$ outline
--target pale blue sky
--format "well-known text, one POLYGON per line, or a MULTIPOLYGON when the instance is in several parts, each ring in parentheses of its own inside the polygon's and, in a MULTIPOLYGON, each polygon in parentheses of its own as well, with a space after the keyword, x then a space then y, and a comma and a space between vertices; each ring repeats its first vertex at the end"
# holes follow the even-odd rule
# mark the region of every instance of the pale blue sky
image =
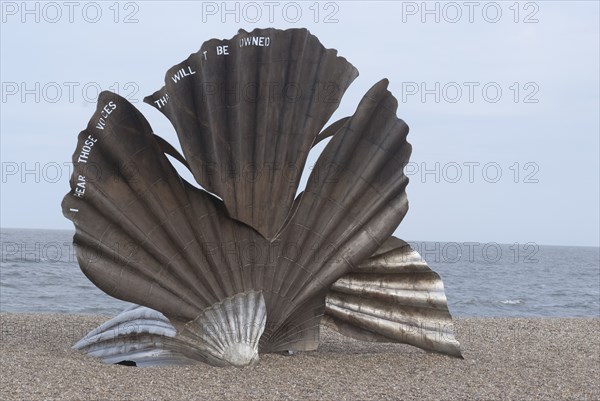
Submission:
MULTIPOLYGON (((471 11, 462 3, 428 2, 429 9, 439 9, 439 23, 435 14, 423 14, 422 2, 321 2, 277 2, 270 22, 269 9, 264 2, 237 5, 239 12, 222 15, 221 2, 120 2, 118 16, 112 3, 81 2, 71 11, 59 1, 59 8, 33 2, 27 4, 32 13, 25 13, 20 2, 2 2, 1 53, 1 152, 2 164, 1 227, 72 228, 71 223, 61 215, 60 201, 68 189, 69 162, 80 130, 84 129, 95 108, 95 88, 116 89, 134 101, 157 133, 179 148, 171 123, 141 99, 162 87, 165 71, 199 49, 208 38, 230 39, 240 29, 306 27, 328 48, 335 48, 361 71, 331 121, 352 113, 366 89, 382 78, 390 78, 390 89, 400 101, 398 115, 410 125, 409 141, 413 144, 411 182, 408 187, 410 211, 395 234, 409 240, 469 241, 599 246, 599 2, 542 1, 538 2, 480 2, 471 11), (96 4, 102 12, 98 22, 92 23, 96 16, 96 4), (423 168, 435 171, 439 164, 439 173, 422 174, 423 168), (421 89, 433 90, 423 100, 421 89), (131 13, 135 23, 122 22, 131 13), (22 89, 33 89, 24 98, 22 89), (436 82, 440 99, 436 103, 436 82), (297 9, 302 12, 295 23, 297 9), (23 175, 24 168, 34 171, 23 175)), ((314 164, 314 152, 308 164, 314 164)))

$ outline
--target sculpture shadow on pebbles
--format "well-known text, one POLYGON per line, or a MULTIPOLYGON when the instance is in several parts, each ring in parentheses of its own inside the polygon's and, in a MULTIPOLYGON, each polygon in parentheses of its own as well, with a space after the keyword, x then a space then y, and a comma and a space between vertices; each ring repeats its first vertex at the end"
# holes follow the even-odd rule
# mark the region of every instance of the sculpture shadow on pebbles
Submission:
POLYGON ((327 49, 305 29, 241 31, 230 40, 209 40, 195 53, 166 72, 165 86, 144 100, 166 115, 176 129, 183 155, 154 133, 143 115, 125 99, 111 92, 100 93, 97 110, 80 136, 73 157, 74 169, 70 191, 63 200, 63 214, 75 224, 74 244, 81 269, 92 282, 109 295, 137 304, 87 335, 74 346, 109 363, 131 361, 140 366, 202 361, 217 366, 246 366, 258 362, 258 353, 316 350, 319 340, 319 326, 322 320, 341 333, 361 340, 406 343, 428 350, 461 357, 440 278, 407 243, 392 236, 409 208, 405 190, 408 180, 402 171, 411 154, 407 125, 396 116, 398 104, 385 79, 375 84, 361 99, 354 114, 325 127, 358 71, 333 49, 327 49), (315 164, 304 191, 296 195, 309 152, 317 142, 331 137, 315 164), (165 155, 174 157, 190 170, 201 189, 182 179, 165 155))

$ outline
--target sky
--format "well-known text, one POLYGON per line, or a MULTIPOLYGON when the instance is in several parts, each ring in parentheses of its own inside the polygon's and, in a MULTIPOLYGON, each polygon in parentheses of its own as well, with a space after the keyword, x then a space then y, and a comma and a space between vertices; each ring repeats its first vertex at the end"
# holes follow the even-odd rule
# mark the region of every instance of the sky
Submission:
MULTIPOLYGON (((398 114, 410 127, 409 141, 414 149, 407 170, 410 211, 394 234, 407 240, 599 246, 599 195, 599 98, 599 3, 594 1, 480 2, 211 2, 1 2, 1 155, 0 227, 72 229, 72 223, 62 216, 60 202, 69 189, 70 163, 78 135, 93 114, 99 89, 116 91, 131 101, 146 116, 155 132, 180 149, 170 121, 141 99, 163 86, 165 71, 194 53, 210 38, 229 39, 240 29, 306 27, 328 48, 334 48, 360 71, 360 75, 349 88, 331 121, 352 114, 365 92, 382 77, 390 80, 389 88, 399 101, 398 114)), ((314 165, 321 146, 311 152, 307 166, 314 165)), ((182 169, 181 174, 188 180, 191 175, 182 169)))

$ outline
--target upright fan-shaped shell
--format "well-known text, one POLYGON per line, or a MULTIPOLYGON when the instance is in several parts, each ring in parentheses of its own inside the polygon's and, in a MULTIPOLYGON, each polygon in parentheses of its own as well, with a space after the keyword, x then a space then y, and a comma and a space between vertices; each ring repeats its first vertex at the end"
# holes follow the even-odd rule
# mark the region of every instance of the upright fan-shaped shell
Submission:
POLYGON ((254 365, 258 360, 258 352, 259 340, 264 330, 266 322, 266 310, 263 296, 260 292, 250 291, 224 300, 206 309, 195 319, 185 325, 181 331, 181 338, 191 346, 183 352, 195 359, 206 358, 212 365, 223 366, 229 365, 238 366, 254 365))
POLYGON ((165 87, 145 99, 168 117, 175 127, 186 159, 197 182, 223 199, 230 216, 253 227, 266 238, 272 239, 281 229, 290 212, 308 153, 317 136, 338 106, 345 91, 358 74, 357 70, 334 50, 324 48, 317 38, 304 29, 277 30, 273 29, 256 29, 250 33, 242 30, 230 40, 211 40, 204 43, 199 51, 173 67, 166 74, 165 87))
POLYGON ((368 259, 355 268, 351 273, 341 278, 333 284, 326 300, 325 321, 343 334, 362 340, 406 343, 428 350, 461 357, 459 344, 454 337, 452 319, 449 312, 443 284, 438 274, 432 271, 422 257, 405 242, 392 236, 368 259))
MULTIPOLYGON (((376 83, 361 100, 354 114, 321 130, 337 106, 342 93, 357 74, 353 66, 323 47, 307 30, 268 30, 241 31, 232 41, 206 41, 201 50, 167 73, 167 86, 147 99, 165 113, 177 130, 186 158, 152 131, 147 121, 129 102, 116 94, 103 92, 87 129, 81 132, 75 154, 71 190, 63 199, 63 212, 76 226, 74 241, 81 269, 98 287, 114 297, 152 308, 174 326, 175 336, 162 335, 170 360, 191 359, 218 365, 246 365, 256 362, 256 352, 317 349, 321 316, 336 306, 335 293, 355 289, 357 277, 339 281, 384 245, 409 209, 405 191, 408 180, 402 172, 412 150, 406 139, 409 127, 396 116, 397 101, 387 89, 387 79, 376 83), (208 96, 206 85, 262 85, 275 82, 289 86, 293 82, 301 95, 292 102, 260 96, 231 103, 218 92, 208 96), (294 199, 300 175, 310 148, 318 141, 333 135, 311 172, 306 189, 294 199), (181 178, 164 154, 171 155, 189 167, 200 184, 209 191, 198 189, 181 178), (249 176, 236 175, 240 166, 260 167, 269 166, 298 166, 292 175, 283 170, 249 176), (338 89, 339 97, 328 103, 313 95, 323 81, 338 89), (205 333, 206 326, 214 327, 210 336, 205 333)), ((152 330, 137 333, 146 342, 140 358, 148 358, 156 339, 152 330)), ((119 355, 114 349, 131 342, 99 344, 99 356, 119 355)), ((352 313, 349 302, 342 305, 343 313, 352 313)), ((376 299, 382 291, 367 286, 376 299)), ((371 298, 357 300, 367 306, 371 298)), ((142 310, 128 317, 135 320, 142 310)), ((373 330, 359 325, 355 330, 373 330)))

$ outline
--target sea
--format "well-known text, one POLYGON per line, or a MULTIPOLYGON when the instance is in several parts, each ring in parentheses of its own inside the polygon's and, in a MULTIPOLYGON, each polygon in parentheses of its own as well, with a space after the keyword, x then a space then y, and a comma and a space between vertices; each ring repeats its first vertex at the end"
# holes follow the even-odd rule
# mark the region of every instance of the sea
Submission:
MULTIPOLYGON (((443 279, 450 311, 456 317, 600 317, 600 247, 549 246, 532 243, 499 244, 495 243, 408 241, 443 279)), ((6 229, 1 230, 0 301, 0 312, 32 312, 115 315, 131 304, 116 299, 104 293, 85 277, 78 265, 72 243, 73 230, 6 229)))

